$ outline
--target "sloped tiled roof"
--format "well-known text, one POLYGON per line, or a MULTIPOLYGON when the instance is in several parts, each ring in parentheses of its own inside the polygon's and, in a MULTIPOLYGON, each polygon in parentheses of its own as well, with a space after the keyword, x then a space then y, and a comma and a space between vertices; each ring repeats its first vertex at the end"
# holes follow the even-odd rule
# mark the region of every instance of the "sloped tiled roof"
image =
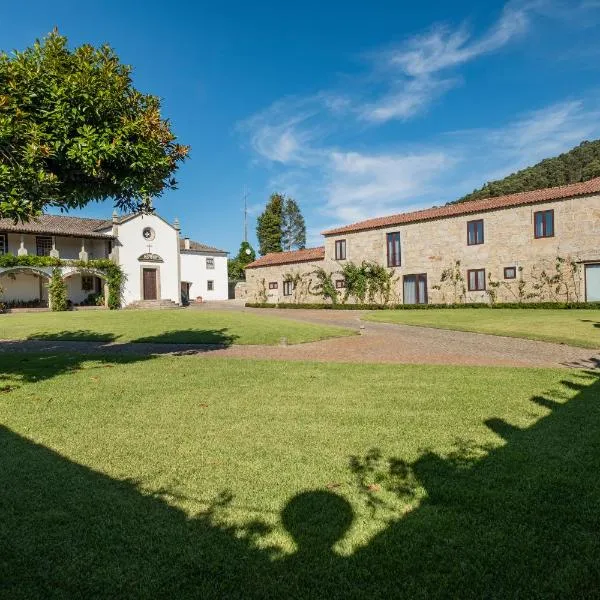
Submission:
POLYGON ((111 226, 111 222, 104 219, 98 219, 74 217, 57 215, 42 215, 24 223, 18 222, 16 223, 11 219, 4 218, 0 219, 0 231, 8 232, 42 234, 66 236, 73 236, 91 238, 109 238, 113 236, 99 231, 111 226))
POLYGON ((307 262, 319 260, 323 260, 325 255, 325 247, 317 247, 300 250, 287 252, 273 253, 269 253, 249 264, 245 268, 245 269, 269 266, 307 262))
POLYGON ((188 249, 185 248, 185 240, 181 238, 180 243, 180 248, 183 253, 188 252, 192 253, 195 252, 199 252, 217 254, 222 254, 226 255, 229 252, 215 248, 196 241, 190 240, 190 248, 188 249))
POLYGON ((321 232, 325 236, 336 235, 422 221, 463 215, 548 201, 568 198, 595 193, 600 193, 600 177, 585 182, 519 193, 503 196, 447 205, 423 210, 375 218, 321 232))

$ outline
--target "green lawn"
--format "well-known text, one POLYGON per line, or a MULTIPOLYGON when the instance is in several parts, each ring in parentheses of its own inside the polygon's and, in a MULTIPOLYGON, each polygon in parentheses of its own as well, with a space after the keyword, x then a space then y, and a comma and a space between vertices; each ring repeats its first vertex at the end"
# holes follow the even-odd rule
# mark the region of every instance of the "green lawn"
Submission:
POLYGON ((564 370, 292 363, 183 357, 88 359, 76 356, 24 354, 0 357, 0 598, 20 599, 127 598, 593 598, 600 586, 600 385, 597 374, 564 370))
POLYGON ((125 311, 90 311, 22 313, 0 315, 0 339, 36 339, 134 342, 230 344, 277 344, 284 336, 290 344, 300 343, 353 334, 351 330, 339 327, 325 326, 260 315, 229 311, 170 310, 154 311, 125 311))
POLYGON ((562 343, 587 348, 600 348, 600 311, 592 309, 579 310, 525 309, 485 309, 439 309, 378 311, 365 314, 363 318, 370 321, 385 322, 482 333, 562 343))

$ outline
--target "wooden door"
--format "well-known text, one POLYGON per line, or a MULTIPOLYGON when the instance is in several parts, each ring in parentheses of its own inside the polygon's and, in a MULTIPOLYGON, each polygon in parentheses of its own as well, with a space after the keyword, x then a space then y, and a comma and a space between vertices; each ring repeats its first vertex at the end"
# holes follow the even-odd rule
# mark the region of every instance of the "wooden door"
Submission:
POLYGON ((157 300, 157 278, 156 269, 149 269, 143 268, 143 300, 157 300))

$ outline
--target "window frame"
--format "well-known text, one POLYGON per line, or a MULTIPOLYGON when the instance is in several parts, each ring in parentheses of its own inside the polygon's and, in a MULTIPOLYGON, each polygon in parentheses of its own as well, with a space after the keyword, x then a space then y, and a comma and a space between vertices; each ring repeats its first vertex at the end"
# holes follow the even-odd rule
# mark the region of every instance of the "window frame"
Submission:
POLYGON ((335 282, 335 288, 338 289, 345 289, 346 287, 346 283, 345 279, 336 279, 335 282))
POLYGON ((338 240, 335 240, 335 260, 338 261, 346 260, 347 254, 347 248, 346 239, 342 239, 338 240), (341 251, 343 248, 343 252, 341 251))
POLYGON ((95 289, 95 283, 94 276, 92 275, 81 275, 81 290, 84 291, 92 293, 95 289), (84 284, 84 280, 89 281, 90 285, 89 286, 85 286, 84 284))
POLYGON ((8 248, 8 234, 3 232, 4 233, 0 233, 0 239, 3 243, 1 247, 0 248, 0 256, 5 255, 9 253, 8 248))
POLYGON ((205 265, 207 270, 214 270, 215 268, 215 266, 214 257, 206 257, 205 261, 205 265))
POLYGON ((479 269, 471 269, 467 270, 467 283, 468 291, 486 291, 486 268, 481 268, 479 269), (475 272, 475 284, 477 287, 478 279, 477 273, 483 272, 483 288, 476 287, 472 288, 471 285, 471 279, 470 274, 475 272))
POLYGON ((50 256, 50 252, 52 251, 53 245, 52 240, 52 236, 41 236, 39 235, 35 237, 36 243, 36 255, 39 256, 50 256), (50 245, 47 254, 40 254, 40 240, 48 240, 50 241, 50 245))
POLYGON ((387 263, 388 267, 402 267, 401 233, 400 231, 386 233, 386 241, 387 263), (397 236, 397 242, 398 252, 397 257, 395 252, 396 248, 395 236, 397 236), (390 253, 390 249, 392 249, 392 253, 390 253))
POLYGON ((509 267, 504 267, 503 272, 503 276, 505 280, 513 280, 517 278, 517 270, 516 266, 511 266, 509 267), (506 272, 511 271, 515 274, 512 276, 508 276, 506 272))
POLYGON ((484 219, 475 219, 467 222, 467 245, 470 246, 481 245, 485 243, 485 236, 484 219), (471 225, 475 227, 474 232, 474 241, 470 241, 470 229, 471 225), (478 230, 477 225, 481 222, 481 240, 479 240, 477 234, 478 230))
POLYGON ((214 291, 214 280, 207 280, 207 291, 214 291))
POLYGON ((268 284, 268 289, 271 290, 277 290, 278 288, 278 282, 276 281, 270 281, 268 284))
POLYGON ((291 280, 290 280, 285 281, 284 279, 283 286, 283 295, 286 296, 292 296, 296 286, 295 282, 291 280))
POLYGON ((555 236, 555 218, 554 209, 544 209, 546 210, 535 211, 533 216, 534 234, 534 239, 538 239, 551 238, 555 236), (545 215, 550 213, 551 217, 551 222, 552 232, 549 236, 547 233, 547 226, 545 215), (538 236, 537 225, 537 216, 542 214, 542 234, 538 236))

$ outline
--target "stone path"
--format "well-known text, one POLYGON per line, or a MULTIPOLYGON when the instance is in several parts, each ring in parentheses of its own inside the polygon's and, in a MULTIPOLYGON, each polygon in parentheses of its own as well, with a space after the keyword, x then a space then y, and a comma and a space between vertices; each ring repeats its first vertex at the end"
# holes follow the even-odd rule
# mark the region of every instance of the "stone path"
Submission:
MULTIPOLYGON (((0 352, 59 352, 93 354, 174 355, 196 355, 206 358, 217 357, 359 363, 367 362, 401 364, 405 363, 488 366, 600 368, 600 352, 558 344, 489 335, 393 324, 362 322, 359 313, 352 311, 293 310, 260 309, 260 314, 268 314, 274 317, 349 327, 359 331, 362 335, 287 346, 236 346, 224 347, 189 344, 123 343, 113 342, 81 342, 29 340, 23 341, 0 341, 0 352)), ((251 309, 228 305, 227 309, 257 312, 251 309)), ((221 305, 199 310, 223 309, 221 305)))

